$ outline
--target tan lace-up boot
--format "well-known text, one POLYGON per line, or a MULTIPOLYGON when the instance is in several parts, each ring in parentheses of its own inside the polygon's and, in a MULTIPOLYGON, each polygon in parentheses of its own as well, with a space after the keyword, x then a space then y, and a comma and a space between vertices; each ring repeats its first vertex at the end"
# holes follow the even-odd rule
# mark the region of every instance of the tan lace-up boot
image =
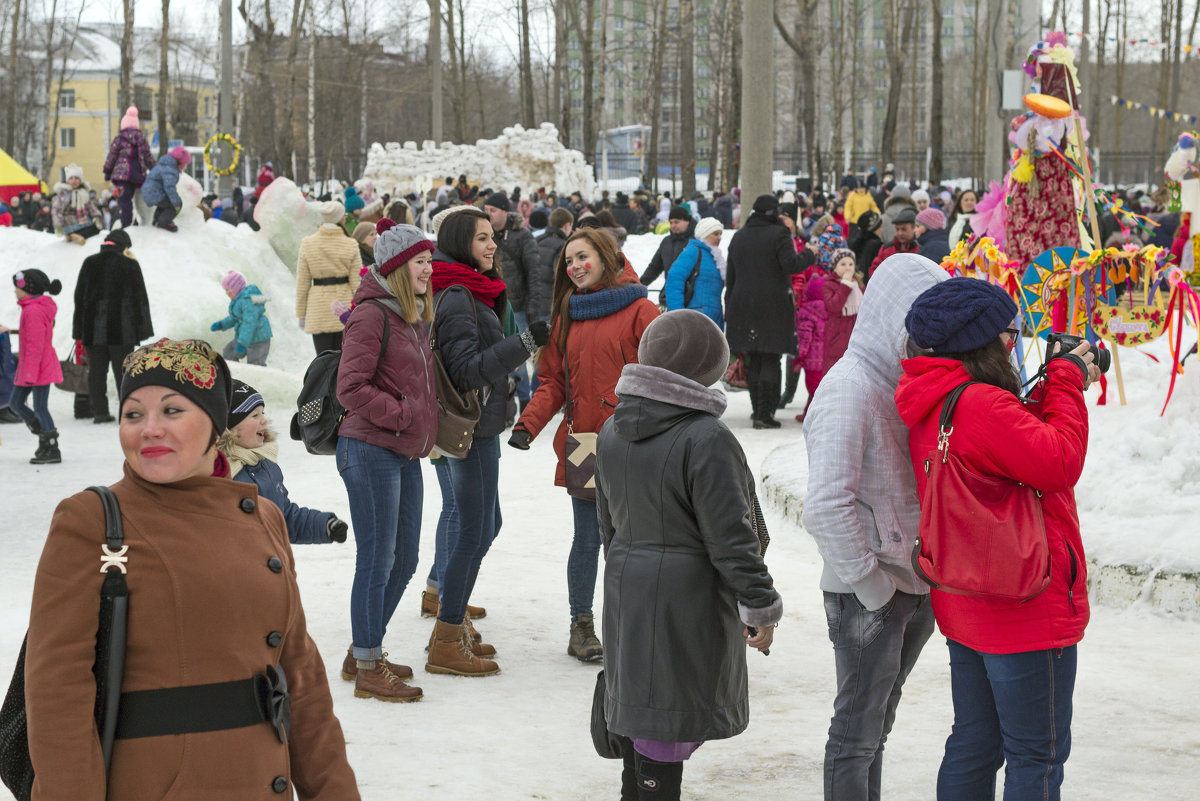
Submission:
POLYGON ((464 640, 464 628, 461 624, 457 625, 438 620, 436 621, 425 668, 426 672, 474 677, 499 674, 499 667, 496 662, 478 657, 464 640))
POLYGON ((373 660, 373 667, 358 667, 355 683, 354 696, 360 698, 373 698, 388 702, 412 702, 420 700, 423 696, 421 688, 408 685, 392 672, 385 659, 373 660))

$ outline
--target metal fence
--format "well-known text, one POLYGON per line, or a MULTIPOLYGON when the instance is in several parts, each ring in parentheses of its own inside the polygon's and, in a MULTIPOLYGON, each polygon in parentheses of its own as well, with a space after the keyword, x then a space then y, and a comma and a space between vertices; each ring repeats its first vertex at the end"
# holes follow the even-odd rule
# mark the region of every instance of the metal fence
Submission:
MULTIPOLYGON (((1157 185, 1162 179, 1162 167, 1167 156, 1144 152, 1100 152, 1093 153, 1094 179, 1096 183, 1110 186, 1157 185)), ((774 170, 783 174, 783 184, 808 192, 814 186, 836 187, 840 183, 845 156, 836 157, 829 152, 822 155, 825 172, 818 180, 806 172, 807 152, 778 150, 774 153, 774 170)), ((650 183, 647 155, 643 152, 609 152, 597 161, 595 169, 598 183, 603 189, 630 191, 650 183)), ((943 151, 943 180, 984 188, 989 180, 1000 180, 1001 176, 983 176, 984 155, 977 151, 943 151)), ((928 173, 929 151, 897 151, 891 159, 898 180, 923 180, 928 173)), ((682 182, 682 159, 678 152, 663 152, 658 154, 658 190, 678 190, 682 182)), ((885 164, 880 151, 860 151, 849 153, 849 162, 859 175, 865 175, 868 168, 874 165, 881 174, 885 164)), ((704 192, 723 187, 708 186, 712 162, 709 152, 696 153, 695 167, 697 188, 704 192)))

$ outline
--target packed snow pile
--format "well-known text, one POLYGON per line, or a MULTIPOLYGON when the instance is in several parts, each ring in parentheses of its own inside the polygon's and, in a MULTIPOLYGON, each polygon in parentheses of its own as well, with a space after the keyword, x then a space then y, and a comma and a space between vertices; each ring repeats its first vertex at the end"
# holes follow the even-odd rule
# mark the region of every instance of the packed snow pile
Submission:
POLYGON ((317 231, 321 223, 320 215, 316 208, 318 204, 307 201, 298 186, 290 179, 279 177, 267 186, 254 207, 254 217, 278 258, 290 271, 295 272, 301 240, 317 231))
POLYGON ((540 187, 568 192, 578 190, 587 198, 596 190, 594 172, 580 151, 565 148, 560 142, 557 128, 552 123, 542 123, 537 129, 527 130, 518 124, 506 129, 495 139, 477 141, 473 146, 446 142, 439 145, 426 139, 418 149, 416 142, 372 144, 363 177, 372 181, 377 191, 395 195, 415 191, 423 193, 444 183, 445 178, 465 174, 470 182, 500 190, 511 191, 515 186, 528 190, 540 187))

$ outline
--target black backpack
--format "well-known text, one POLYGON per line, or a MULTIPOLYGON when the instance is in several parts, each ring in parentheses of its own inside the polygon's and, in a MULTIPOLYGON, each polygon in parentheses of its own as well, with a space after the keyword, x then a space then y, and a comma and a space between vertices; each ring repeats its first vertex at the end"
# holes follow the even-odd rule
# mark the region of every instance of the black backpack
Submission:
MULTIPOLYGON (((338 439, 338 429, 347 412, 337 399, 337 382, 342 350, 326 350, 315 357, 306 370, 302 388, 297 398, 298 411, 291 420, 290 435, 293 440, 302 441, 309 453, 317 455, 335 455, 338 439)), ((383 358, 390 334, 389 316, 382 304, 377 302, 384 314, 384 332, 380 345, 379 360, 383 358)))

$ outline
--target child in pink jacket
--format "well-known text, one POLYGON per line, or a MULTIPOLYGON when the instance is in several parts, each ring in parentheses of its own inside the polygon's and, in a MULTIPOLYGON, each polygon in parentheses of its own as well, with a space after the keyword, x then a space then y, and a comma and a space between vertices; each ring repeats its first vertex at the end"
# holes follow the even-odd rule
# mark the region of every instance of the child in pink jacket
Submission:
MULTIPOLYGON (((57 441, 57 432, 48 408, 49 386, 63 381, 61 366, 53 348, 52 335, 57 306, 46 294, 57 295, 62 291, 62 283, 56 279, 52 281, 41 270, 27 269, 13 275, 14 292, 21 310, 19 325, 19 359, 9 406, 39 438, 39 447, 30 462, 34 464, 61 463, 61 456, 57 441), (34 405, 32 409, 25 402, 32 395, 34 405)), ((10 330, 0 325, 0 334, 10 330)))

